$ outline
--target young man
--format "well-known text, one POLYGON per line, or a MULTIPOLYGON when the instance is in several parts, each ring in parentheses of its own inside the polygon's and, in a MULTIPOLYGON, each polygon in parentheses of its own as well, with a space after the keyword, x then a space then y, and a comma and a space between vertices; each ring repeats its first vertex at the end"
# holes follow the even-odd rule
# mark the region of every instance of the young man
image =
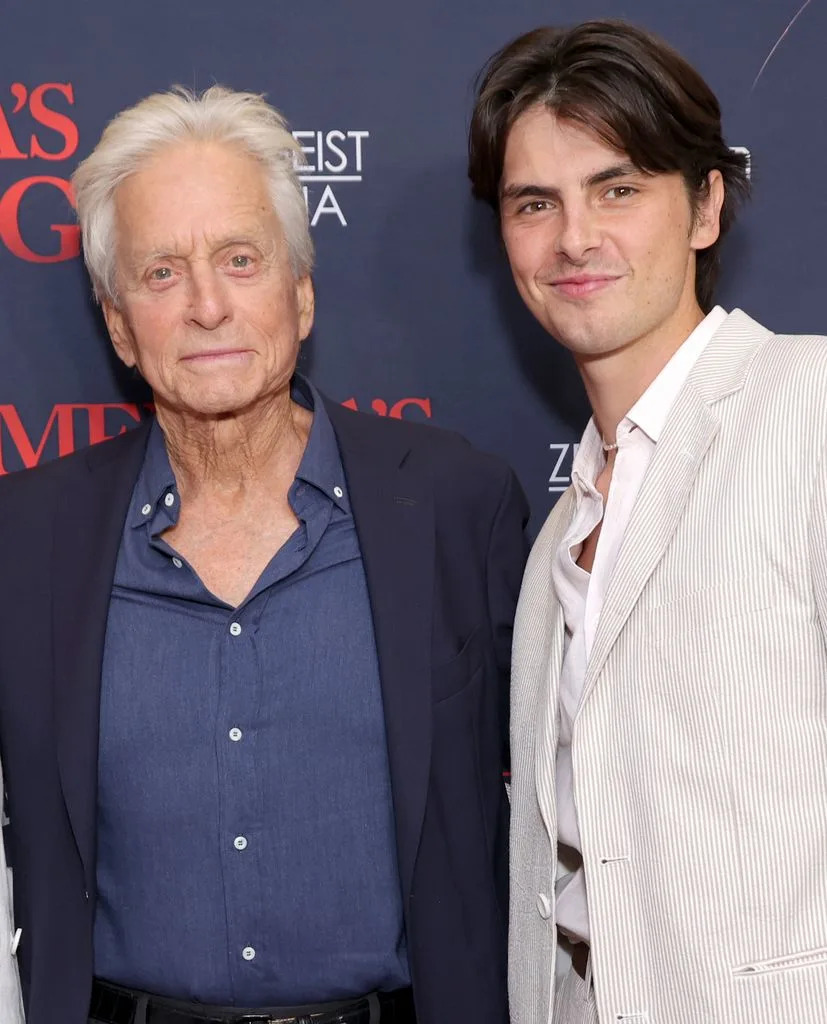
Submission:
POLYGON ((470 174, 475 194, 495 207, 518 290, 532 313, 576 359, 594 412, 580 444, 570 488, 551 513, 531 557, 519 604, 513 665, 510 997, 514 1024, 600 1022, 821 1022, 827 1002, 827 649, 827 401, 827 345, 824 338, 776 336, 741 312, 712 307, 719 243, 748 187, 744 159, 723 143, 718 102, 700 76, 665 43, 630 25, 595 21, 569 30, 538 29, 494 55, 482 78, 470 134, 470 174), (567 972, 554 981, 558 946, 571 954, 567 972))

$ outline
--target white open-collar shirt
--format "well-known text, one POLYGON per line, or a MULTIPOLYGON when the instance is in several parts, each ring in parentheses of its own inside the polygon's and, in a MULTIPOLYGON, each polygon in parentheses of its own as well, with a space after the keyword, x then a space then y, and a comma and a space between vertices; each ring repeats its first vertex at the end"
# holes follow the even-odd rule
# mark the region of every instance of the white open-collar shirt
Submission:
MULTIPOLYGON (((559 740, 556 763, 558 841, 580 852, 581 846, 574 795, 571 750, 572 727, 579 709, 590 655, 607 588, 638 493, 670 411, 695 362, 728 314, 717 305, 689 336, 618 425, 616 433, 617 452, 606 504, 594 484, 606 463, 601 438, 593 419, 588 423, 574 461, 572 476, 576 504, 573 519, 551 566, 553 585, 565 617, 565 639, 559 691, 559 740), (602 521, 591 574, 576 565, 584 541, 602 521)), ((580 867, 558 879, 556 917, 558 927, 573 941, 589 942, 590 931, 584 870, 580 867)))

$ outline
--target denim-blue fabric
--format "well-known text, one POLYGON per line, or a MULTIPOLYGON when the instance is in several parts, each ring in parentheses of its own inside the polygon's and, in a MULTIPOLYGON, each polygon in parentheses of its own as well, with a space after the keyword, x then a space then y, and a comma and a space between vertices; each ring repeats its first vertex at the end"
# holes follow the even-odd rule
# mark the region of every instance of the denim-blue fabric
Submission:
POLYGON ((301 1004, 409 984, 383 710, 373 625, 363 566, 336 439, 321 400, 308 382, 295 378, 292 397, 315 411, 307 446, 288 497, 300 527, 275 555, 246 599, 235 610, 209 592, 194 571, 161 537, 177 521, 179 497, 160 427, 154 424, 123 532, 109 610, 102 678, 99 760, 97 903, 94 938, 96 975, 114 982, 177 998, 244 1007, 301 1004))

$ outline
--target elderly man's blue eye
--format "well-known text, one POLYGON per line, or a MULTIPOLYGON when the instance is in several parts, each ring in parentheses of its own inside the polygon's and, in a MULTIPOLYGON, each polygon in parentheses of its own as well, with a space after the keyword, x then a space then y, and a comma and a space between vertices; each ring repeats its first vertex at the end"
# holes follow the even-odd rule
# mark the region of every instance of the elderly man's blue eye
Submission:
POLYGON ((232 257, 232 263, 235 268, 245 268, 249 266, 251 262, 250 256, 245 255, 237 255, 232 257))
POLYGON ((152 271, 151 276, 157 280, 166 280, 170 278, 172 273, 171 269, 168 267, 161 267, 152 271))

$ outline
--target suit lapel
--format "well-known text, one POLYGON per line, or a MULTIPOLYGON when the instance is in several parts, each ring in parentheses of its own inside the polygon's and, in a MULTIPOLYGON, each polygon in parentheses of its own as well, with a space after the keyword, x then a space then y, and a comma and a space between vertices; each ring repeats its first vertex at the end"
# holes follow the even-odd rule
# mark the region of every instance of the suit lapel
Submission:
POLYGON ((102 658, 113 575, 129 500, 142 462, 149 422, 118 439, 84 452, 85 472, 69 473, 55 506, 52 601, 52 626, 54 661, 54 689, 58 763, 64 799, 84 869, 87 891, 94 892, 99 706, 102 658))
MULTIPOLYGON (((532 669, 530 675, 543 681, 536 699, 536 709, 530 713, 537 716, 537 738, 534 769, 539 808, 552 846, 556 843, 557 831, 555 786, 554 782, 558 732, 559 687, 563 656, 565 622, 562 606, 555 596, 551 573, 553 561, 573 518, 575 510, 574 492, 570 488, 560 499, 554 510, 554 528, 537 542, 537 551, 532 553, 532 558, 539 558, 539 566, 526 575, 518 616, 535 616, 535 621, 526 622, 521 629, 526 641, 518 646, 524 647, 537 642, 538 632, 542 643, 542 659, 532 669)), ((515 643, 515 663, 522 669, 518 647, 515 643)))
POLYGON ((431 753, 431 643, 434 575, 434 508, 432 488, 428 477, 416 472, 411 447, 394 433, 379 432, 370 418, 325 401, 338 440, 364 563, 373 616, 385 717, 401 881, 406 895, 410 890, 426 801, 431 753))
POLYGON ((684 390, 677 402, 666 429, 659 442, 635 504, 609 584, 596 631, 587 673, 584 695, 585 701, 615 641, 652 573, 664 555, 673 534, 682 517, 694 481, 719 425, 716 417, 694 392, 684 390))
POLYGON ((664 555, 684 512, 693 484, 720 425, 714 404, 743 387, 752 353, 771 333, 739 310, 734 310, 716 332, 691 372, 672 409, 635 503, 621 548, 610 580, 595 636, 587 672, 583 700, 587 699, 612 648, 647 582, 664 555))

